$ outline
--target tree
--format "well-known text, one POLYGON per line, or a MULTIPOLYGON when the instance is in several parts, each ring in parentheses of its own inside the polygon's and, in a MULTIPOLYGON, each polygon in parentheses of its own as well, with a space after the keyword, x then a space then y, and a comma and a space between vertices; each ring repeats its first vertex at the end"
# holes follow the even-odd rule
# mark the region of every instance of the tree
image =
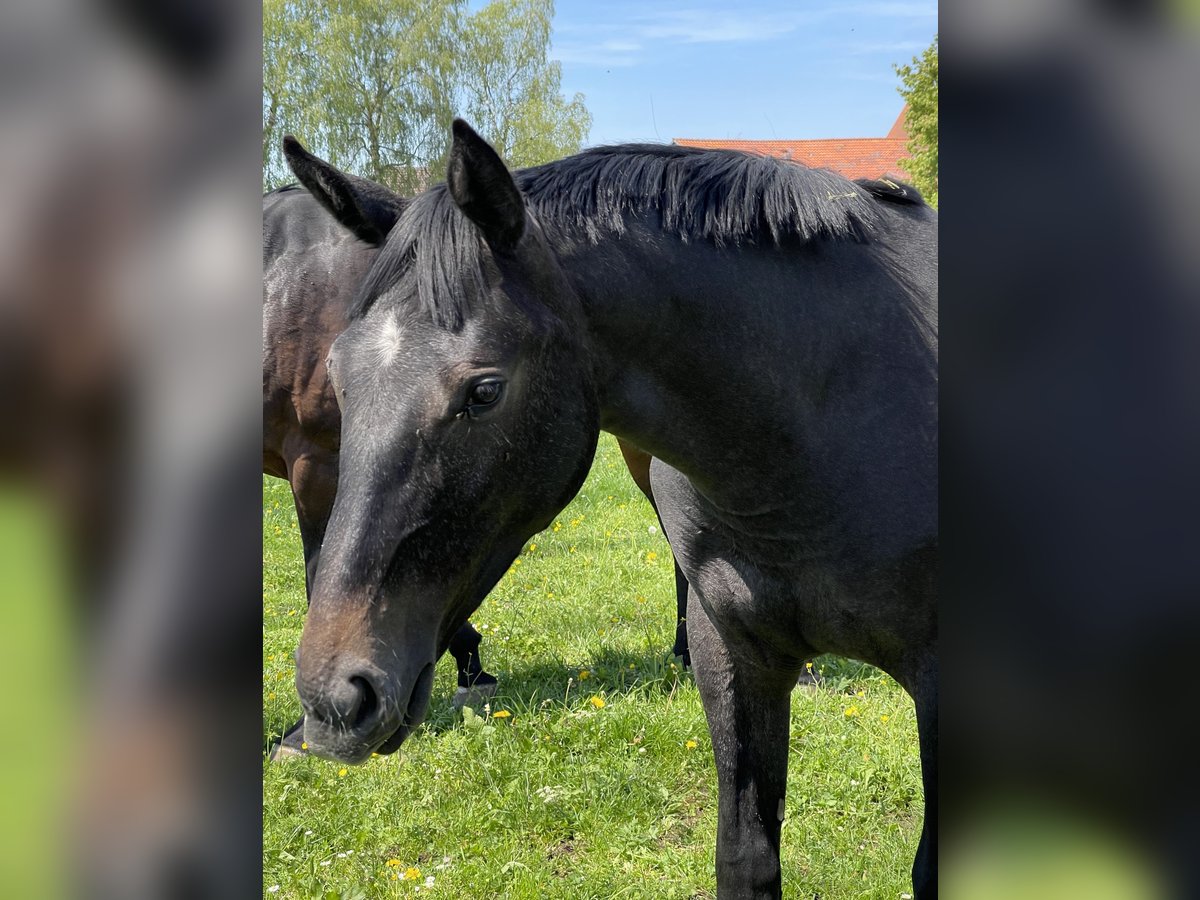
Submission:
POLYGON ((479 132, 487 137, 511 166, 531 166, 578 152, 592 124, 582 94, 576 93, 569 104, 560 95, 560 64, 546 60, 554 8, 553 0, 495 0, 466 21, 458 70, 462 110, 479 132))
POLYGON ((279 148, 283 134, 290 133, 338 167, 377 180, 409 195, 444 177, 450 120, 460 113, 491 140, 511 166, 533 165, 579 150, 590 126, 590 117, 578 93, 569 103, 561 96, 559 67, 547 59, 554 0, 498 0, 471 16, 467 0, 266 0, 264 7, 264 187, 291 180, 279 148))
POLYGON ((905 167, 912 177, 914 185, 922 192, 928 202, 936 208, 938 204, 938 38, 935 34, 932 44, 918 57, 914 57, 911 65, 894 67, 902 82, 899 92, 908 105, 905 123, 909 136, 907 147, 909 156, 905 161, 905 167))

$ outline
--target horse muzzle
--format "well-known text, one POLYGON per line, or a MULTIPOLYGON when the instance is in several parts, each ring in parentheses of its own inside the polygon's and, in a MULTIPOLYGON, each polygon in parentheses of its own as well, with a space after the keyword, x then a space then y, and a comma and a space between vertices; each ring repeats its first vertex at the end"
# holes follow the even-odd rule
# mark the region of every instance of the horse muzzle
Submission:
POLYGON ((362 660, 346 660, 325 671, 319 680, 303 682, 298 673, 297 684, 305 714, 304 739, 309 751, 317 755, 348 764, 361 764, 374 753, 393 753, 426 716, 432 691, 435 664, 431 661, 420 668, 415 676, 403 680, 389 675, 373 664, 362 660))

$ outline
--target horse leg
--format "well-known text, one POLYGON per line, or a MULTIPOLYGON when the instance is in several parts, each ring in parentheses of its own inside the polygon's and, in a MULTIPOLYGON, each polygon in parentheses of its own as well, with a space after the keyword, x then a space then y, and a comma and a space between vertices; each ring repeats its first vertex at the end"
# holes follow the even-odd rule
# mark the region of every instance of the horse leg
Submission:
MULTIPOLYGON (((306 454, 289 460, 288 479, 292 490, 305 561, 306 599, 310 599, 318 564, 321 546, 335 496, 338 470, 336 456, 325 452, 306 454)), ((303 745, 304 720, 303 716, 288 728, 269 756, 273 762, 289 756, 300 755, 306 752, 303 745)))
POLYGON ((733 653, 710 619, 692 587, 689 600, 688 619, 695 675, 712 738, 718 781, 718 830, 716 856, 717 891, 719 900, 738 898, 777 898, 781 897, 780 836, 786 787, 789 729, 790 692, 796 681, 796 671, 761 668, 752 663, 744 653, 733 653))
POLYGON ((937 662, 934 658, 922 670, 913 693, 916 711, 925 806, 923 828, 912 872, 915 900, 936 900, 938 891, 937 868, 937 793, 938 669, 937 662))
POLYGON ((458 687, 452 701, 455 710, 468 705, 475 706, 494 695, 498 687, 497 679, 482 669, 478 652, 481 636, 469 623, 465 623, 452 637, 448 648, 456 663, 458 678, 458 687))
POLYGON ((692 666, 688 641, 687 624, 688 582, 676 559, 674 563, 677 609, 677 621, 674 645, 672 651, 673 655, 680 658, 685 668, 692 666))
MULTIPOLYGON (((652 456, 618 439, 618 446, 632 479, 652 506, 665 536, 666 531, 654 497, 649 473, 652 456)), ((686 623, 688 583, 673 553, 677 606, 677 619, 675 641, 671 652, 675 657, 680 657, 685 667, 690 667, 690 656, 688 644, 686 623)))

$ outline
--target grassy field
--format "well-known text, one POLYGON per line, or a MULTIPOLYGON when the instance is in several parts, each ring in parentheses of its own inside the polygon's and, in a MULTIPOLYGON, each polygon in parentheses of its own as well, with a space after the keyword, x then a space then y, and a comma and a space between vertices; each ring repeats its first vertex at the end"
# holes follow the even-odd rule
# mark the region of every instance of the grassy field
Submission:
MULTIPOLYGON (((450 707, 456 681, 449 656, 440 661, 429 718, 397 754, 348 769, 314 757, 267 763, 266 742, 298 717, 293 658, 305 611, 303 564, 290 495, 284 482, 263 478, 264 566, 264 888, 268 896, 338 900, 423 896, 453 898, 706 898, 715 896, 716 778, 704 716, 693 679, 670 660, 675 611, 671 556, 651 510, 628 476, 614 441, 605 435, 585 487, 549 530, 535 537, 472 619, 485 638, 480 655, 502 685, 488 707, 463 715, 450 707)), ((784 896, 805 898, 899 898, 911 893, 909 873, 923 811, 913 703, 891 679, 868 666, 823 656, 820 686, 797 688, 793 698, 789 784, 783 836, 784 896)))

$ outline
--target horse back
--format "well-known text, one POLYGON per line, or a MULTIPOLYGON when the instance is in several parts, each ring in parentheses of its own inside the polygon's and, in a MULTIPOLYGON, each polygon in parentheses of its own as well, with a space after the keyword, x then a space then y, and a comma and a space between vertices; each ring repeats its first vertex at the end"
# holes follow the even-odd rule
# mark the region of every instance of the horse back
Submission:
POLYGON ((339 444, 340 414, 327 378, 325 363, 331 343, 346 326, 348 309, 355 288, 378 252, 343 229, 306 190, 291 185, 263 196, 263 396, 264 470, 285 477, 285 460, 305 451, 297 443, 336 453, 339 444))

